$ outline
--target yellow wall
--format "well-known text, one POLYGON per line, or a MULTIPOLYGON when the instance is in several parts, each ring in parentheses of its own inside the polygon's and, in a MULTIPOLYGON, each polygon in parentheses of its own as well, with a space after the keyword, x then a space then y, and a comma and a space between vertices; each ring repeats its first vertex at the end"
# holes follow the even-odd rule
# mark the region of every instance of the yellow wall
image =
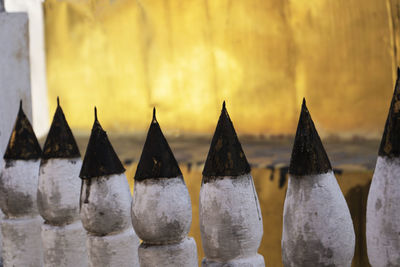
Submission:
POLYGON ((214 129, 223 98, 227 100, 229 111, 239 133, 254 134, 294 134, 301 100, 304 95, 321 134, 358 135, 380 137, 392 93, 393 74, 398 56, 394 47, 399 42, 397 25, 396 0, 377 1, 373 0, 267 0, 218 1, 204 0, 48 0, 44 3, 49 100, 52 114, 58 94, 72 128, 89 130, 93 120, 92 105, 98 105, 100 118, 105 129, 120 131, 145 131, 150 121, 151 107, 156 106, 165 131, 207 133, 214 129))

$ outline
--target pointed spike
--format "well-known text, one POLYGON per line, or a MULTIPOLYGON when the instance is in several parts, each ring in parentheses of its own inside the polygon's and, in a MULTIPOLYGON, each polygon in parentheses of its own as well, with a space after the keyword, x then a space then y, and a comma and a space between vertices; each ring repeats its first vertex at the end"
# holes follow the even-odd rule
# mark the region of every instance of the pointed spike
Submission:
POLYGON ((22 111, 22 99, 20 99, 19 108, 20 111, 22 111))
MULTIPOLYGON (((124 173, 125 169, 113 148, 109 140, 106 132, 102 128, 98 121, 96 115, 96 118, 92 128, 91 136, 90 136, 83 162, 79 177, 83 179, 89 179, 89 178, 105 176, 124 173)), ((95 109, 95 114, 97 114, 95 109)))
POLYGON ((379 156, 386 156, 391 158, 396 157, 400 157, 400 74, 398 71, 398 76, 396 82, 386 122, 379 150, 379 156))
POLYGON ((57 107, 60 107, 60 103, 59 96, 57 96, 57 107))
POLYGON ((134 179, 139 181, 151 178, 173 178, 177 177, 182 176, 181 171, 167 141, 164 136, 158 123, 153 116, 153 120, 150 126, 146 139, 142 152, 135 175, 134 179))
POLYGON ((226 110, 226 104, 225 100, 223 101, 222 110, 226 110))
POLYGON ((153 107, 153 114, 152 121, 153 123, 157 122, 156 117, 156 109, 157 108, 153 107))
POLYGON ((290 174, 299 176, 325 173, 332 170, 330 162, 322 143, 317 131, 316 130, 310 114, 305 103, 304 98, 295 138, 290 162, 289 171, 290 174))
POLYGON ((224 104, 223 103, 223 108, 212 140, 203 172, 203 181, 207 182, 210 177, 237 176, 250 173, 250 167, 237 136, 234 127, 224 104))
POLYGON ((307 110, 306 101, 305 97, 303 97, 302 106, 303 109, 305 107, 307 110))
POLYGON ((39 144, 30 122, 23 111, 22 106, 22 101, 21 99, 19 110, 13 130, 10 137, 9 142, 4 155, 4 159, 9 160, 22 160, 39 159, 42 152, 39 144))
POLYGON ((80 153, 74 137, 63 112, 62 108, 58 105, 48 134, 43 148, 42 159, 59 158, 75 158, 80 157, 80 153))
POLYGON ((98 121, 97 111, 97 107, 95 105, 94 109, 94 113, 95 121, 98 121))

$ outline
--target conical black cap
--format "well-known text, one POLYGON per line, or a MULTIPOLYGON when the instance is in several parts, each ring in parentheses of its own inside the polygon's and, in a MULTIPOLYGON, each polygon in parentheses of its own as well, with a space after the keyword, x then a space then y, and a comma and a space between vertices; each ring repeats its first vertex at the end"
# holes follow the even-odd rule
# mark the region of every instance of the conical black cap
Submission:
POLYGON ((22 101, 20 101, 20 105, 19 110, 17 117, 6 151, 4 155, 4 159, 9 160, 7 159, 17 160, 21 159, 22 160, 39 159, 41 155, 41 149, 37 139, 31 125, 22 108, 22 101))
POLYGON ((397 75, 397 79, 389 111, 388 116, 386 122, 384 131, 379 150, 379 156, 386 156, 391 158, 396 157, 400 157, 400 80, 399 82, 400 76, 400 70, 398 67, 397 75))
POLYGON ((95 120, 92 129, 85 156, 83 162, 79 177, 83 179, 123 173, 125 169, 122 164, 114 150, 108 138, 106 132, 102 128, 100 124, 97 119, 97 111, 95 107, 95 120))
POLYGON ((167 141, 164 136, 156 119, 155 112, 155 107, 153 110, 153 117, 142 152, 134 178, 139 181, 150 178, 172 178, 177 177, 182 175, 181 171, 175 158, 169 146, 167 141))
POLYGON ((59 99, 57 97, 57 108, 48 134, 44 145, 42 157, 43 159, 58 158, 73 158, 80 157, 80 153, 74 137, 72 132, 66 120, 65 116, 61 107, 59 103, 59 99))
POLYGON ((224 101, 221 113, 210 147, 203 172, 204 179, 203 182, 207 182, 207 178, 211 177, 230 176, 237 176, 250 173, 250 166, 243 151, 231 120, 225 106, 225 101, 224 101))
POLYGON ((293 147, 289 169, 289 174, 301 176, 326 173, 332 169, 327 155, 320 138, 316 130, 310 114, 306 106, 305 98, 303 99, 303 103, 293 147))

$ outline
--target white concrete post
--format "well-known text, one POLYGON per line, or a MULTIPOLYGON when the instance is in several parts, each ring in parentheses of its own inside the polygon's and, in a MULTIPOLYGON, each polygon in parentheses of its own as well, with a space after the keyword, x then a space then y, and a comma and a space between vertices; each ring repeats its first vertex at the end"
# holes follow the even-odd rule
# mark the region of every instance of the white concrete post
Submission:
POLYGON ((189 267, 198 266, 197 249, 194 239, 187 236, 190 229, 192 217, 192 213, 190 196, 177 162, 164 136, 156 119, 154 108, 153 117, 143 149, 142 153, 135 176, 134 191, 131 214, 133 227, 138 235, 143 241, 139 248, 139 258, 141 267, 155 267, 159 266, 172 267, 178 266, 183 267, 189 267))
POLYGON ((263 234, 263 228, 262 217, 258 198, 250 172, 250 168, 227 111, 224 102, 220 117, 213 137, 203 172, 203 178, 200 193, 200 202, 199 206, 201 238, 205 256, 202 262, 202 266, 211 266, 215 267, 230 266, 234 267, 245 266, 265 266, 264 257, 257 253, 263 234))
MULTIPOLYGON (((0 91, 2 96, 0 99, 0 152, 2 156, 6 148, 10 132, 12 131, 15 115, 18 111, 18 107, 17 103, 21 98, 24 102, 24 107, 28 118, 32 119, 30 80, 29 57, 29 44, 27 36, 28 34, 28 18, 26 13, 6 13, 4 7, 4 1, 0 0, 0 65, 0 91)), ((3 212, 0 212, 0 221, 3 216, 3 212)), ((0 252, 1 250, 1 242, 0 243, 0 252)))
POLYGON ((379 154, 369 192, 367 204, 366 230, 368 258, 372 266, 376 267, 385 266, 400 266, 400 122, 400 71, 398 68, 398 75, 390 108, 385 127, 379 151, 379 154))
POLYGON ((0 91, 2 96, 0 99, 0 152, 3 154, 6 148, 9 136, 14 123, 15 116, 18 112, 18 104, 21 99, 23 100, 24 109, 28 118, 32 120, 31 92, 29 58, 28 17, 26 13, 12 13, 4 12, 3 0, 0 0, 0 80, 0 91))
POLYGON ((1 228, 3 236, 3 262, 4 266, 25 266, 40 267, 43 265, 40 232, 41 225, 43 221, 38 212, 36 196, 41 152, 41 149, 30 123, 22 109, 22 100, 15 125, 10 137, 7 149, 4 155, 4 162, 0 179, 0 206, 5 215, 1 223, 1 228))
POLYGON ((59 102, 43 150, 42 159, 40 167, 37 197, 39 211, 45 222, 42 227, 42 241, 44 253, 44 266, 63 266, 67 267, 87 266, 87 256, 85 244, 86 238, 85 232, 79 219, 79 200, 81 181, 78 176, 82 163, 77 145, 60 106, 59 102))
POLYGON ((29 18, 29 31, 27 30, 24 34, 24 40, 30 44, 27 47, 27 62, 30 66, 30 72, 27 76, 28 80, 30 79, 30 87, 29 89, 32 93, 28 96, 31 96, 33 124, 33 127, 38 137, 44 136, 48 130, 49 124, 49 117, 46 75, 44 36, 43 9, 42 3, 45 1, 41 0, 4 0, 6 10, 9 12, 26 12, 29 18))
POLYGON ((113 148, 106 134, 97 119, 97 113, 95 107, 95 119, 80 174, 83 181, 80 198, 80 215, 83 225, 87 232, 87 241, 86 245, 89 258, 89 266, 96 267, 106 267, 111 266, 124 267, 139 266, 138 254, 139 240, 131 226, 130 207, 132 198, 130 192, 128 182, 124 173, 125 170, 113 148))
POLYGON ((303 103, 295 139, 289 169, 289 181, 284 206, 282 242, 282 255, 284 267, 335 266, 351 267, 355 245, 355 236, 351 216, 346 202, 333 173, 330 162, 312 120, 304 99, 303 103))

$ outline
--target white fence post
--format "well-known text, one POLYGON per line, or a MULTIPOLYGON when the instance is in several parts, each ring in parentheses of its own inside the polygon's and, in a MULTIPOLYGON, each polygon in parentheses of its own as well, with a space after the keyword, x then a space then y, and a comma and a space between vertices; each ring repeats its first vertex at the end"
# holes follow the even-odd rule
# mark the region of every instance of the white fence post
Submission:
POLYGON ((80 174, 83 183, 82 186, 80 200, 80 215, 83 225, 87 232, 87 243, 86 243, 89 259, 89 266, 98 267, 106 266, 129 267, 133 266, 139 267, 138 252, 139 240, 134 231, 131 225, 130 207, 132 198, 130 192, 128 182, 124 173, 125 170, 113 148, 108 138, 106 133, 102 128, 97 118, 97 112, 95 107, 95 119, 80 174))
POLYGON ((289 169, 289 179, 284 208, 284 214, 282 240, 282 255, 284 266, 351 266, 354 253, 355 237, 352 219, 345 199, 336 180, 329 160, 315 127, 310 114, 303 99, 302 108, 295 139, 289 169))
POLYGON ((213 137, 203 172, 203 178, 200 193, 200 230, 205 257, 202 262, 202 266, 220 267, 225 266, 261 266, 265 266, 263 256, 257 253, 263 234, 262 216, 258 198, 250 172, 250 168, 227 111, 224 102, 220 117, 213 137))
POLYGON ((366 229, 368 258, 372 266, 395 266, 400 264, 400 166, 400 69, 398 69, 398 75, 381 143, 378 157, 368 197, 367 206, 366 229))
POLYGON ((6 217, 1 221, 1 227, 3 235, 3 262, 4 266, 23 266, 42 267, 42 250, 40 234, 41 225, 43 221, 38 212, 36 196, 41 153, 41 149, 31 125, 22 108, 22 100, 18 114, 4 157, 4 164, 2 170, 0 181, 0 206, 6 217))
POLYGON ((177 162, 164 136, 156 119, 154 108, 153 117, 142 152, 135 176, 133 201, 132 202, 132 223, 135 230, 138 235, 143 241, 139 248, 139 258, 141 267, 155 267, 159 266, 172 267, 176 266, 187 267, 198 266, 197 251, 196 244, 193 238, 186 237, 191 227, 192 213, 190 196, 177 162))
POLYGON ((49 126, 48 94, 47 93, 45 47, 43 9, 43 4, 44 0, 4 0, 5 9, 9 12, 26 12, 29 19, 29 26, 24 34, 24 40, 30 44, 26 47, 29 52, 27 54, 27 62, 30 66, 30 72, 27 77, 30 81, 31 100, 32 112, 32 125, 38 137, 43 137, 48 130, 49 126))
POLYGON ((82 162, 77 144, 65 118, 59 102, 43 149, 42 160, 40 168, 38 189, 37 194, 38 206, 40 215, 46 220, 42 227, 42 239, 44 255, 44 266, 63 266, 67 267, 87 266, 87 256, 85 243, 86 237, 85 232, 79 219, 79 198, 80 194, 81 180, 78 175, 81 168, 82 162))

